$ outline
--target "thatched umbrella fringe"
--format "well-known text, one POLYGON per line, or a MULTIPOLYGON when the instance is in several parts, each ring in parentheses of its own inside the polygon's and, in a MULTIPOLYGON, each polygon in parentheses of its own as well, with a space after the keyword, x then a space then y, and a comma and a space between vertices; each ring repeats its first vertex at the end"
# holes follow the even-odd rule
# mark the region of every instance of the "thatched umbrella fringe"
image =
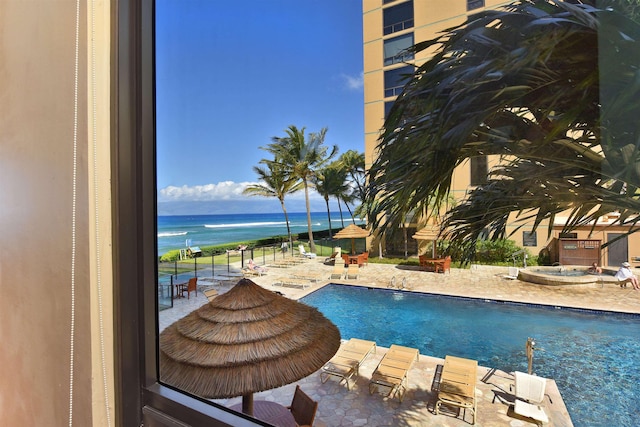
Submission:
POLYGON ((177 325, 179 333, 191 339, 204 342, 219 343, 238 342, 247 342, 260 340, 267 336, 271 336, 280 335, 290 330, 299 328, 304 323, 313 321, 311 317, 311 311, 303 311, 290 316, 283 316, 273 319, 242 323, 223 323, 207 322, 207 324, 195 316, 190 315, 177 325))
POLYGON ((194 366, 186 370, 183 365, 172 360, 162 353, 160 363, 162 381, 200 396, 205 397, 225 398, 237 396, 252 392, 258 392, 285 385, 291 381, 286 378, 298 377, 302 378, 311 374, 318 369, 309 370, 309 366, 322 366, 326 360, 325 351, 335 354, 339 346, 332 345, 329 349, 324 347, 324 343, 330 342, 330 339, 326 339, 312 347, 289 354, 281 358, 278 370, 274 370, 269 360, 256 363, 247 363, 241 367, 246 375, 240 377, 235 369, 231 369, 224 367, 200 367, 194 366))
POLYGON ((246 311, 238 310, 226 310, 222 308, 214 306, 210 302, 197 311, 199 317, 208 321, 217 322, 223 322, 234 323, 246 321, 256 321, 274 318, 295 310, 295 306, 290 304, 275 304, 271 306, 263 306, 246 309, 246 311))
POLYGON ((172 331, 167 331, 160 343, 160 349, 175 360, 191 364, 206 366, 225 366, 231 363, 244 363, 251 360, 263 360, 279 358, 294 350, 312 345, 319 340, 325 339, 326 329, 317 329, 314 333, 303 333, 295 330, 291 330, 284 334, 267 338, 257 341, 247 342, 240 344, 234 343, 232 336, 225 344, 219 343, 212 346, 203 346, 202 342, 190 340, 172 331))

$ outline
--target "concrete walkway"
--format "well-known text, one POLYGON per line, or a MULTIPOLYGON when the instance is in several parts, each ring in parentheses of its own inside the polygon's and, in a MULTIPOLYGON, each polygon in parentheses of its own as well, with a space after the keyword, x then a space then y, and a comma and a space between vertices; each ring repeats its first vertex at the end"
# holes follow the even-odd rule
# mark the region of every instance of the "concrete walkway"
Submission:
MULTIPOLYGON (((358 278, 350 280, 328 280, 334 266, 324 265, 323 259, 317 258, 289 268, 270 267, 266 275, 250 278, 256 283, 268 289, 280 291, 290 298, 297 299, 329 283, 339 283, 386 288, 395 276, 396 286, 404 281, 411 292, 418 292, 601 310, 640 313, 640 293, 629 288, 623 289, 614 284, 550 286, 533 284, 506 278, 508 267, 473 266, 469 269, 454 269, 444 274, 426 272, 414 267, 379 264, 373 264, 360 268, 358 278), (305 289, 274 285, 283 278, 295 278, 298 275, 318 278, 305 289)), ((368 392, 368 379, 387 349, 379 348, 376 354, 369 357, 363 365, 354 387, 349 392, 344 385, 331 380, 321 385, 318 372, 298 382, 305 392, 320 403, 314 426, 469 426, 471 421, 470 412, 435 415, 433 411, 436 395, 431 388, 436 367, 442 360, 422 354, 409 373, 409 388, 403 402, 368 392)), ((507 402, 513 399, 509 388, 513 383, 513 375, 482 366, 478 373, 477 391, 478 407, 477 426, 533 426, 530 420, 518 418, 512 411, 507 402), (493 399, 497 395, 503 399, 493 399)), ((549 381, 547 387, 552 403, 545 399, 545 409, 551 420, 548 426, 571 426, 572 424, 555 382, 549 381)), ((190 299, 176 299, 173 308, 160 312, 160 328, 162 329, 207 302, 200 291, 197 297, 192 294, 190 299)), ((291 384, 280 388, 254 394, 255 400, 269 400, 289 405, 296 385, 291 384)), ((232 287, 232 281, 222 285, 200 278, 200 286, 215 286, 221 293, 232 287)), ((238 398, 215 401, 227 407, 240 402, 238 398)))

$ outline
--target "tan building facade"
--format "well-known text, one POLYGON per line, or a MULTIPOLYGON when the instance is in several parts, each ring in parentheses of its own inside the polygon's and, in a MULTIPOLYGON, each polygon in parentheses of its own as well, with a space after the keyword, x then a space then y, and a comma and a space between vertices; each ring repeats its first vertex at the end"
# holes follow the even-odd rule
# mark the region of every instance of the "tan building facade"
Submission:
MULTIPOLYGON (((413 65, 419 65, 429 58, 431 52, 425 51, 414 57, 401 51, 418 42, 435 38, 441 32, 463 22, 469 15, 484 9, 498 8, 510 2, 487 0, 455 0, 451 1, 433 0, 363 0, 364 103, 365 155, 366 169, 371 166, 376 156, 376 148, 385 117, 395 99, 402 89, 402 76, 413 71, 413 65)), ((558 244, 553 240, 560 238, 561 222, 557 220, 551 236, 547 236, 547 224, 542 224, 536 232, 531 233, 531 228, 514 221, 507 225, 507 234, 514 232, 509 238, 527 249, 531 255, 538 255, 543 249, 558 244)), ((466 161, 454 172, 452 186, 452 197, 457 200, 464 199, 470 190, 486 177, 486 171, 497 162, 497 157, 466 161)), ((424 243, 419 244, 410 238, 416 229, 416 223, 410 222, 406 233, 400 233, 393 239, 372 242, 372 254, 377 252, 414 255, 425 251, 424 243)), ((640 237, 632 235, 601 251, 598 261, 603 265, 618 265, 623 261, 632 262, 635 256, 640 256, 640 237)), ((623 231, 623 227, 606 227, 612 220, 604 218, 593 230, 589 228, 575 230, 571 237, 599 240, 603 244, 614 239, 623 231)))

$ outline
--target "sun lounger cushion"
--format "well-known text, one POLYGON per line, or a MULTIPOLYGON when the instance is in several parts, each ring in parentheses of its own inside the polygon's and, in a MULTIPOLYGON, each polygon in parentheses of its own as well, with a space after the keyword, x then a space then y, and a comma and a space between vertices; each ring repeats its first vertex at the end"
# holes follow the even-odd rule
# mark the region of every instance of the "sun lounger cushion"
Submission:
POLYGON ((533 404, 528 403, 521 400, 516 400, 514 407, 514 412, 519 415, 530 418, 545 423, 549 422, 549 418, 541 406, 533 404))

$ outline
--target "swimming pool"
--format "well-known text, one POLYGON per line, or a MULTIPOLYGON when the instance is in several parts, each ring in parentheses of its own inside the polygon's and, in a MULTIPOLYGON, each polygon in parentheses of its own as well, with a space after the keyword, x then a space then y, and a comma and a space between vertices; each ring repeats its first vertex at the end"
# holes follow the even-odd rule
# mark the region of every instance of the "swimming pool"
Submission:
POLYGON ((542 376, 552 378, 556 381, 575 426, 595 427, 628 426, 636 425, 640 416, 640 407, 637 403, 640 374, 640 316, 501 302, 455 297, 430 295, 355 286, 328 285, 300 299, 305 303, 316 307, 339 327, 343 339, 354 337, 372 340, 385 347, 396 344, 419 348, 422 354, 443 358, 449 354, 478 360, 480 365, 497 368, 508 372, 516 370, 527 372, 527 362, 524 350, 527 337, 535 337, 537 350, 534 357, 534 372, 542 376))

